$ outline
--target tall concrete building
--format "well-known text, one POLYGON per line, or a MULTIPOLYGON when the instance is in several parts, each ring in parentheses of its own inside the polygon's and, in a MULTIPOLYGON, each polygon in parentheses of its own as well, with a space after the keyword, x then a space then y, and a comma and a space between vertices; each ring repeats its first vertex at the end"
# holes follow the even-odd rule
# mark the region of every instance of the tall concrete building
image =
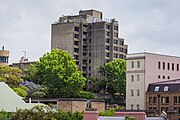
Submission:
POLYGON ((127 62, 126 63, 126 109, 131 109, 138 110, 136 109, 146 110, 146 92, 149 84, 155 82, 159 82, 167 80, 178 79, 180 78, 180 57, 171 56, 158 54, 148 53, 144 52, 146 53, 140 53, 128 54, 126 58, 127 62))
POLYGON ((2 50, 0 50, 0 65, 4 65, 2 66, 7 65, 8 65, 9 57, 9 51, 4 49, 4 45, 2 48, 2 50))
POLYGON ((105 63, 114 59, 121 58, 125 58, 127 53, 127 45, 124 45, 124 39, 120 38, 119 37, 119 26, 118 22, 114 19, 109 20, 107 19, 103 19, 103 13, 99 11, 95 10, 79 10, 79 15, 75 15, 65 16, 60 17, 58 21, 52 24, 51 33, 51 49, 57 49, 57 48, 65 50, 69 52, 75 59, 78 66, 81 71, 83 71, 83 75, 88 78, 90 76, 96 76, 98 75, 97 70, 97 68, 105 63))

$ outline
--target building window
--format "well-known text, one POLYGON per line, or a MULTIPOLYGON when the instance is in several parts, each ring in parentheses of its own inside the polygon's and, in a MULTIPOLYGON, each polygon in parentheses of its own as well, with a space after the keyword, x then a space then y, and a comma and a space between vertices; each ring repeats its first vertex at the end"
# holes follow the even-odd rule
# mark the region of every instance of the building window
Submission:
POLYGON ((158 98, 154 97, 153 98, 153 103, 155 104, 156 103, 156 99, 158 98))
POLYGON ((131 62, 131 67, 134 68, 134 61, 131 62))
POLYGON ((174 70, 174 63, 172 63, 172 70, 174 70))
POLYGON ((153 111, 156 112, 156 107, 153 107, 153 111))
POLYGON ((166 104, 169 104, 169 97, 166 97, 166 104))
POLYGON ((140 75, 137 75, 137 81, 140 81, 140 75))
POLYGON ((140 96, 140 91, 141 90, 137 89, 137 96, 140 96))
POLYGON ((168 76, 168 79, 170 79, 170 76, 168 76))
POLYGON ((137 61, 137 67, 140 68, 140 61, 137 61))
POLYGON ((116 53, 114 53, 114 58, 118 58, 118 54, 116 53))
POLYGON ((114 39, 114 44, 118 44, 118 40, 114 39))
POLYGON ((137 105, 137 110, 141 109, 140 108, 140 105, 138 103, 137 105))
POLYGON ((91 63, 91 59, 89 59, 89 63, 91 63))
POLYGON ((180 106, 178 109, 178 115, 180 115, 180 106))
POLYGON ((168 63, 167 68, 169 71, 170 69, 170 63, 168 63))
POLYGON ((91 67, 89 65, 89 71, 91 71, 91 67))
POLYGON ((177 96, 174 96, 174 104, 177 104, 178 102, 177 96))
POLYGON ((134 75, 131 75, 131 82, 134 82, 134 75))
POLYGON ((110 55, 110 53, 106 53, 106 57, 109 57, 110 55))
POLYGON ((159 80, 161 78, 159 74, 158 77, 159 80))
POLYGON ((174 107, 174 111, 178 112, 177 109, 177 107, 174 107))
POLYGON ((133 98, 134 94, 134 90, 131 90, 131 95, 133 98))
POLYGON ((152 99, 153 101, 152 97, 149 97, 149 104, 152 104, 153 103, 152 99))
POLYGON ((163 62, 163 70, 165 70, 165 62, 163 62))
POLYGON ((110 36, 110 32, 106 31, 106 36, 110 36))
POLYGON ((179 71, 179 64, 177 64, 177 71, 179 71))
POLYGON ((152 107, 149 107, 149 111, 153 111, 152 107))
POLYGON ((178 103, 180 103, 180 95, 178 98, 178 103))
POLYGON ((131 110, 135 109, 132 107, 134 107, 132 103, 131 106, 131 110))
POLYGON ((114 51, 118 51, 118 47, 114 46, 114 51))
POLYGON ((161 64, 162 63, 158 62, 158 69, 161 69, 161 64))
POLYGON ((110 43, 110 39, 108 38, 106 38, 106 43, 110 43))
POLYGON ((154 90, 155 91, 159 91, 159 86, 156 86, 154 90))
POLYGON ((161 107, 161 112, 165 110, 164 107, 161 107))
POLYGON ((122 52, 123 52, 123 48, 119 48, 119 51, 122 52))
POLYGON ((163 79, 165 79, 165 76, 163 76, 163 79))
POLYGON ((169 86, 165 86, 164 89, 164 91, 168 91, 169 90, 169 86))
POLYGON ((165 104, 165 97, 161 97, 161 103, 164 104, 165 104))
POLYGON ((106 50, 110 50, 110 46, 106 46, 106 50))

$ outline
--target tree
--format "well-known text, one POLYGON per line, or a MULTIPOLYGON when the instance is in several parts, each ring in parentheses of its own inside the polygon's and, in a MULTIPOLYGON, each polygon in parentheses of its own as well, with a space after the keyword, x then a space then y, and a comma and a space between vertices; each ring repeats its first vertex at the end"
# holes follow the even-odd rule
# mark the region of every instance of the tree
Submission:
POLYGON ((100 76, 101 76, 98 85, 99 83, 100 88, 104 89, 105 91, 113 94, 114 93, 119 93, 121 95, 125 95, 125 88, 126 72, 126 61, 123 59, 117 59, 112 61, 111 61, 102 66, 101 65, 98 69, 99 74, 100 72, 100 76))
POLYGON ((20 95, 20 96, 25 98, 27 95, 27 88, 19 85, 23 82, 22 76, 23 77, 22 71, 18 68, 11 67, 7 66, 1 66, 0 64, 0 82, 5 82, 10 87, 19 95, 20 95))
POLYGON ((50 93, 55 97, 72 97, 80 91, 81 91, 85 84, 86 79, 83 77, 82 72, 79 71, 77 67, 76 63, 72 56, 67 53, 66 51, 57 49, 55 50, 53 50, 49 53, 44 54, 42 58, 41 56, 39 63, 38 61, 35 66, 37 70, 36 71, 36 76, 37 74, 42 81, 42 83, 47 87, 48 93, 50 93))

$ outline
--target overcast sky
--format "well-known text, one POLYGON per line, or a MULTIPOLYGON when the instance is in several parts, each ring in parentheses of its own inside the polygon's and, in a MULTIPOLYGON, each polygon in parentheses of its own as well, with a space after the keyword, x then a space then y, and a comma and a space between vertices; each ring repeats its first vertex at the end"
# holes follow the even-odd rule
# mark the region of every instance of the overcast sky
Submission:
POLYGON ((129 45, 129 53, 140 52, 144 51, 171 55, 180 56, 180 0, 0 0, 0 47, 5 45, 5 49, 10 50, 10 63, 19 62, 20 58, 25 54, 21 51, 26 51, 27 55, 31 61, 37 60, 45 53, 50 51, 51 28, 51 24, 55 21, 57 21, 60 16, 65 15, 78 14, 79 10, 95 9, 103 12, 103 17, 111 19, 114 18, 119 21, 120 27, 120 37, 125 38, 125 43, 129 45))

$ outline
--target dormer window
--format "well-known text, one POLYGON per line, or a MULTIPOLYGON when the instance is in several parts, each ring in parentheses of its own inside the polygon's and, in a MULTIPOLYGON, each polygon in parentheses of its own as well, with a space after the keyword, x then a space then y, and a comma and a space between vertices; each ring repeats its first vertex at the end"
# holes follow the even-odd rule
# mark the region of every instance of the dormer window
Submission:
POLYGON ((156 86, 154 90, 155 91, 159 91, 159 86, 156 86))
POLYGON ((168 91, 169 90, 169 86, 165 86, 164 89, 164 91, 168 91))

